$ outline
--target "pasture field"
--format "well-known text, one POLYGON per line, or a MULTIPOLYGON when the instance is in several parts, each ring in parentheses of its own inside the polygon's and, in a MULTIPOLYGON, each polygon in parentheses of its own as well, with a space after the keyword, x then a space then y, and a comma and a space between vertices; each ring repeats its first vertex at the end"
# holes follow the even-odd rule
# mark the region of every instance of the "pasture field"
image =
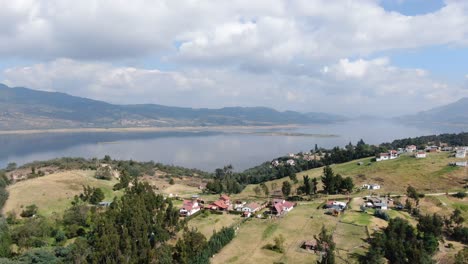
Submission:
POLYGON ((242 219, 240 215, 226 214, 219 215, 217 214, 208 214, 206 215, 202 213, 189 221, 187 226, 190 228, 195 228, 203 234, 208 239, 210 238, 215 230, 218 231, 223 227, 228 227, 233 225, 241 221, 242 219))
POLYGON ((24 207, 33 204, 37 204, 39 215, 49 216, 55 213, 60 214, 71 205, 70 203, 73 199, 75 195, 82 193, 84 185, 101 188, 105 195, 105 201, 110 201, 122 192, 114 192, 112 189, 118 180, 101 180, 94 178, 95 171, 87 170, 74 170, 72 171, 61 172, 23 181, 18 182, 8 187, 9 197, 3 209, 4 213, 12 211, 19 215, 24 207))
POLYGON ((314 263, 317 259, 317 255, 299 248, 304 240, 314 240, 314 235, 317 235, 323 225, 330 230, 334 229, 338 221, 338 218, 324 214, 324 210, 316 208, 320 205, 320 202, 309 202, 307 203, 301 203, 290 212, 281 218, 275 219, 257 219, 253 218, 242 224, 234 240, 224 248, 212 259, 212 263, 273 263, 277 262, 292 263, 314 263), (274 238, 281 234, 285 237, 285 253, 279 253, 263 248, 268 244, 273 242, 274 238))

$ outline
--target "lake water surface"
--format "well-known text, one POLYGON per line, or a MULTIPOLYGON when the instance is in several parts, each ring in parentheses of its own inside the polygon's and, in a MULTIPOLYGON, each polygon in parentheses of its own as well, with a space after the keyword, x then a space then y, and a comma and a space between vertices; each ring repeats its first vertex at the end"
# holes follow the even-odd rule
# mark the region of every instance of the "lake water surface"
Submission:
POLYGON ((336 124, 310 126, 284 130, 273 130, 277 132, 323 134, 337 136, 286 136, 276 134, 272 135, 263 133, 255 134, 244 134, 228 132, 163 132, 141 133, 85 133, 13 135, 0 135, 0 167, 4 167, 10 162, 15 162, 19 165, 36 160, 46 160, 61 157, 83 157, 88 158, 97 157, 101 158, 108 155, 116 159, 147 161, 152 161, 211 171, 227 164, 232 164, 236 170, 240 171, 291 152, 309 151, 316 144, 321 147, 330 148, 336 146, 343 146, 351 141, 354 145, 361 137, 366 143, 377 144, 402 138, 448 132, 454 133, 468 130, 462 127, 440 127, 424 128, 405 126, 387 122, 368 121, 364 122, 354 121, 336 124))

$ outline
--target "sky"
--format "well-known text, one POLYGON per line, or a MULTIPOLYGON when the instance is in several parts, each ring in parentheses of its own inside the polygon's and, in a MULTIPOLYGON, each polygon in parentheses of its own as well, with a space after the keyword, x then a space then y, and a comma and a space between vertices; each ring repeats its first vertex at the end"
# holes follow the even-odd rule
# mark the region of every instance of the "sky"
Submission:
POLYGON ((468 96, 468 1, 464 0, 134 0, 130 1, 118 0, 0 0, 0 82, 12 87, 21 86, 39 90, 64 92, 73 95, 122 104, 151 103, 175 106, 217 108, 231 106, 264 106, 282 110, 292 110, 304 112, 325 112, 355 116, 360 115, 393 116, 413 113, 449 103, 468 96))

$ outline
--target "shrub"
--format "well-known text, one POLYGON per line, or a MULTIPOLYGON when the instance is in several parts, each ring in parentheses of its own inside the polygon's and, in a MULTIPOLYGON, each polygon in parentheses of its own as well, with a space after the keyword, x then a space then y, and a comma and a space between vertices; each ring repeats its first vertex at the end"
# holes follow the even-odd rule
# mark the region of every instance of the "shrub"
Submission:
POLYGON ((467 195, 465 192, 458 192, 455 194, 453 194, 453 198, 454 197, 461 199, 465 198, 467 195))
POLYGON ((21 212, 20 216, 23 217, 28 218, 33 216, 37 213, 38 207, 34 204, 27 206, 26 209, 21 212))
POLYGON ((382 210, 375 210, 374 215, 375 216, 382 219, 389 222, 390 218, 387 212, 386 212, 382 210))

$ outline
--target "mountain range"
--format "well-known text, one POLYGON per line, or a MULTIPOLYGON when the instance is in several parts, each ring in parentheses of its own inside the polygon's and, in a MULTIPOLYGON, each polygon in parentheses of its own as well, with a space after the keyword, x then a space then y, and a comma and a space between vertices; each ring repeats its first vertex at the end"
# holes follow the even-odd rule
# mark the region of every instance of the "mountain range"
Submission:
POLYGON ((345 117, 326 113, 301 113, 293 111, 287 111, 281 112, 267 107, 227 107, 218 109, 173 107, 153 104, 118 105, 95 100, 73 96, 63 93, 39 91, 21 87, 11 88, 0 83, 0 130, 41 129, 68 128, 109 128, 132 127, 169 127, 192 126, 231 126, 303 124, 330 123, 345 120, 345 117))
POLYGON ((408 124, 448 124, 455 125, 462 124, 464 125, 468 124, 468 98, 461 98, 461 99, 453 103, 438 107, 412 115, 407 115, 395 118, 396 121, 408 124))
MULTIPOLYGON (((331 123, 349 120, 349 118, 339 115, 316 112, 303 113, 292 111, 278 111, 274 109, 265 107, 228 107, 217 109, 176 107, 153 104, 120 105, 69 95, 64 93, 40 91, 21 87, 11 88, 0 83, 0 130, 54 129, 61 128, 116 128, 139 127, 171 127, 194 126, 260 126, 296 124, 298 125, 331 123)), ((435 124, 468 124, 468 98, 462 98, 456 102, 412 115, 407 115, 394 118, 392 120, 400 123, 417 125, 422 124, 428 125, 435 124)))

